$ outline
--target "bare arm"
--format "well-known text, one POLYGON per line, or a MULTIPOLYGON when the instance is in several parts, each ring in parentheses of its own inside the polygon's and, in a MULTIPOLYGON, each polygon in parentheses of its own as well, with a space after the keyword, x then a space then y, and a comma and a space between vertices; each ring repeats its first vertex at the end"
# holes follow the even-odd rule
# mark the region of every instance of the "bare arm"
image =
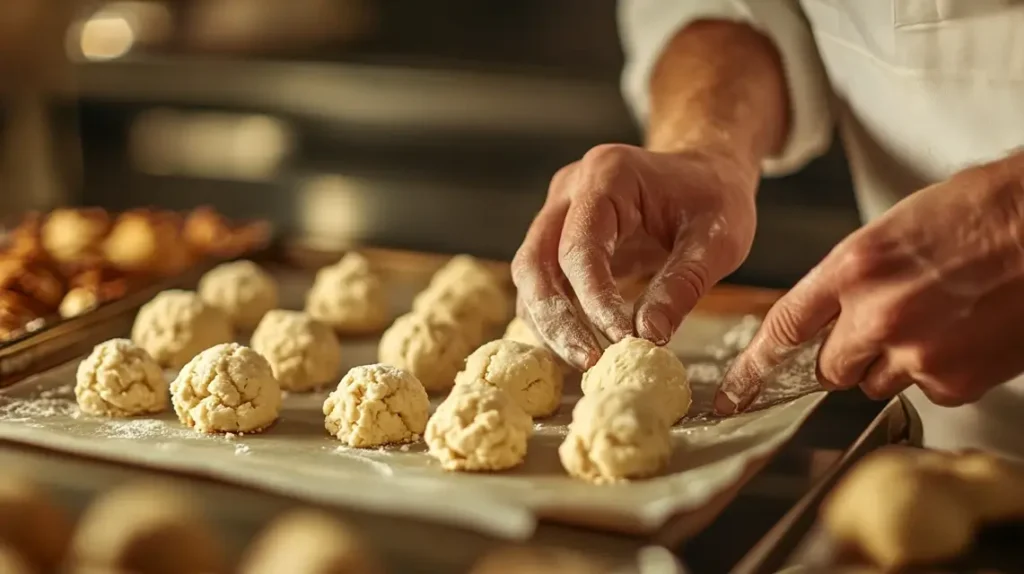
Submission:
POLYGON ((789 126, 789 104, 786 84, 780 57, 771 40, 746 24, 724 21, 705 20, 694 22, 681 30, 670 42, 655 65, 650 82, 651 111, 646 146, 653 151, 670 152, 688 149, 699 142, 702 146, 714 141, 734 151, 742 159, 757 165, 764 157, 779 152, 784 144, 789 126))

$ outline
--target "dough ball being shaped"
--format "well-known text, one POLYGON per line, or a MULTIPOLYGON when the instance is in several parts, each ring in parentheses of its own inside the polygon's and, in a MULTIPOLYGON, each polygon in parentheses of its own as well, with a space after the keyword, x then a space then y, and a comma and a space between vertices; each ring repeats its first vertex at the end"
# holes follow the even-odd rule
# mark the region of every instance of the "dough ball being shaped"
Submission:
POLYGON ((422 314, 413 312, 399 317, 383 335, 378 348, 378 356, 381 363, 405 370, 417 378, 429 392, 439 392, 449 390, 454 384, 455 375, 463 368, 465 358, 469 355, 472 345, 459 324, 430 314, 422 314))
POLYGON ((457 374, 455 381, 457 385, 483 381, 503 389, 530 417, 542 417, 554 414, 560 405, 563 386, 563 374, 553 355, 546 349, 510 340, 495 340, 481 346, 467 358, 464 370, 457 374))
POLYGON ((76 375, 75 396, 82 412, 95 416, 126 417, 164 411, 168 405, 168 385, 158 364, 146 351, 127 339, 112 339, 95 346, 90 355, 79 364, 76 375))
POLYGON ((528 440, 532 432, 532 419, 506 392, 496 386, 481 382, 456 385, 446 400, 440 405, 427 423, 425 438, 430 454, 439 461, 445 470, 458 471, 495 471, 511 468, 522 463, 526 456, 528 440))
POLYGON ((429 414, 429 400, 423 385, 412 375, 400 369, 380 364, 352 368, 324 402, 325 428, 346 445, 353 447, 368 447, 411 442, 419 439, 424 432, 429 414))
MULTIPOLYGON (((64 559, 71 539, 72 523, 66 514, 41 490, 29 483, 10 475, 6 468, 0 478, 0 546, 8 548, 26 564, 37 568, 42 572, 55 571, 64 559)), ((0 572, 7 572, 1 568, 0 572)))
POLYGON ((595 365, 585 372, 582 379, 581 388, 584 395, 611 388, 636 388, 649 391, 655 395, 655 400, 669 424, 673 424, 686 414, 691 404, 691 391, 685 367, 675 354, 644 339, 633 337, 627 337, 609 346, 595 365))
POLYGON ((276 309, 266 313, 251 337, 251 347, 267 359, 282 389, 299 392, 315 389, 335 380, 340 369, 342 353, 340 344, 333 330, 328 326, 315 320, 304 312, 276 309))
POLYGON ((265 270, 251 261, 239 260, 219 265, 203 275, 198 285, 198 293, 205 303, 219 309, 226 314, 236 327, 242 329, 252 329, 257 325, 265 313, 278 306, 278 288, 276 280, 265 270))
POLYGON ((163 291, 140 308, 132 328, 131 339, 139 346, 147 351, 161 366, 176 369, 182 367, 203 350, 233 340, 233 332, 229 319, 221 311, 204 303, 195 292, 174 289, 163 291))
POLYGON ((299 510, 290 513, 276 520, 265 532, 260 535, 247 552, 239 572, 245 574, 376 574, 383 572, 382 568, 368 552, 366 544, 352 531, 329 515, 313 510, 299 510))
POLYGON ((137 484, 116 489, 102 496, 89 507, 80 521, 73 543, 72 552, 76 565, 99 570, 145 574, 215 574, 227 572, 223 550, 217 544, 218 537, 207 527, 197 506, 186 492, 155 484, 137 484))
POLYGON ((258 432, 268 427, 277 419, 281 403, 281 389, 266 359, 255 351, 236 343, 228 343, 211 347, 198 355, 184 367, 170 386, 174 409, 183 424, 200 432, 209 433, 227 432, 236 433, 258 432))
POLYGON ((440 321, 458 324, 467 342, 473 347, 487 340, 487 334, 490 329, 483 317, 474 312, 466 313, 464 309, 460 309, 456 307, 440 305, 427 308, 416 313, 430 316, 440 321))
POLYGON ((329 325, 339 332, 356 334, 375 332, 386 326, 390 316, 387 294, 381 279, 371 268, 365 257, 357 253, 348 253, 338 263, 320 269, 306 300, 306 311, 315 319, 329 325))
POLYGON ((522 343, 539 347, 545 347, 544 342, 537 336, 529 325, 521 318, 515 317, 508 324, 502 338, 509 340, 517 341, 522 343))
POLYGON ((632 388, 610 388, 581 398, 574 409, 568 434, 558 450, 563 467, 572 476, 597 483, 611 483, 654 475, 668 463, 671 452, 670 426, 658 415, 656 397, 648 391, 632 388))
POLYGON ((488 326, 500 325, 509 319, 512 307, 510 296, 498 283, 466 283, 455 281, 444 283, 432 284, 415 297, 413 304, 413 311, 427 312, 436 307, 448 308, 450 313, 462 321, 481 321, 488 326))

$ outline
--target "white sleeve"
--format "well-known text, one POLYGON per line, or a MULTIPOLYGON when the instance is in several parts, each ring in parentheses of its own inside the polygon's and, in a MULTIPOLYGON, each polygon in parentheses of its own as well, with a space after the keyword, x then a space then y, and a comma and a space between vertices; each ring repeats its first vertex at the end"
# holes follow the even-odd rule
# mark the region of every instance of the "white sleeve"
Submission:
POLYGON ((666 45, 678 31, 693 21, 701 19, 720 19, 747 23, 773 40, 781 56, 789 91, 791 122, 787 143, 779 155, 765 159, 762 168, 766 176, 779 176, 794 172, 825 152, 831 143, 833 125, 830 110, 830 88, 817 52, 813 36, 796 0, 619 0, 618 9, 620 35, 626 60, 622 78, 622 90, 627 103, 641 125, 645 125, 649 111, 649 84, 652 70, 666 45))

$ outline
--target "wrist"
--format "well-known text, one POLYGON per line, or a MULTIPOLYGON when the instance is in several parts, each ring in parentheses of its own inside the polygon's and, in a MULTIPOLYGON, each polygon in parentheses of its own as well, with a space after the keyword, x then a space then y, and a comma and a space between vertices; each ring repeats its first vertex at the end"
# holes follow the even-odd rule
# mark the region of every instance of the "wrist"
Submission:
POLYGON ((651 111, 646 145, 653 151, 672 153, 705 147, 728 149, 737 162, 760 167, 761 160, 781 151, 789 130, 789 109, 788 94, 780 57, 771 40, 745 24, 722 21, 698 21, 684 28, 668 45, 655 68, 651 82, 651 111))

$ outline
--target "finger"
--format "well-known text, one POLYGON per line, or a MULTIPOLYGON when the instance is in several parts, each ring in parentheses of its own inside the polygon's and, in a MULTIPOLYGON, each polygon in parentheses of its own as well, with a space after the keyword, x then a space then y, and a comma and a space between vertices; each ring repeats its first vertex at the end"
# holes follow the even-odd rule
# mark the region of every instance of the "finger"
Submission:
POLYGON ((865 395, 874 400, 880 400, 890 398, 901 392, 914 384, 913 378, 907 374, 905 370, 894 364, 888 354, 883 354, 869 366, 860 385, 865 395))
POLYGON ((718 277, 710 277, 709 267, 705 258, 707 254, 706 243, 709 225, 696 224, 680 235, 663 267, 656 273, 637 303, 635 319, 637 334, 662 346, 669 341, 685 317, 695 306, 699 299, 718 277))
POLYGON ((587 324, 566 293, 565 280, 558 265, 557 256, 558 243, 568 206, 567 200, 556 200, 547 202, 536 217, 512 263, 513 281, 517 288, 522 309, 548 347, 571 365, 582 370, 590 367, 600 356, 600 349, 587 324))
POLYGON ((572 287, 587 318, 613 343, 633 333, 630 307, 625 302, 616 284, 611 268, 611 260, 618 241, 619 230, 618 217, 614 203, 606 198, 581 197, 570 205, 563 229, 559 246, 559 259, 561 268, 572 287))
POLYGON ((860 384, 872 363, 876 361, 882 352, 881 345, 862 336, 862 332, 858 329, 852 312, 841 312, 834 326, 827 336, 819 351, 816 367, 817 379, 826 390, 843 390, 850 389, 860 384))
POLYGON ((799 350, 802 344, 812 341, 832 320, 840 310, 837 297, 826 273, 822 272, 820 266, 814 269, 800 281, 769 310, 762 325, 748 347, 737 358, 725 375, 716 394, 715 403, 715 413, 726 415, 746 409, 759 393, 764 379, 799 350))

